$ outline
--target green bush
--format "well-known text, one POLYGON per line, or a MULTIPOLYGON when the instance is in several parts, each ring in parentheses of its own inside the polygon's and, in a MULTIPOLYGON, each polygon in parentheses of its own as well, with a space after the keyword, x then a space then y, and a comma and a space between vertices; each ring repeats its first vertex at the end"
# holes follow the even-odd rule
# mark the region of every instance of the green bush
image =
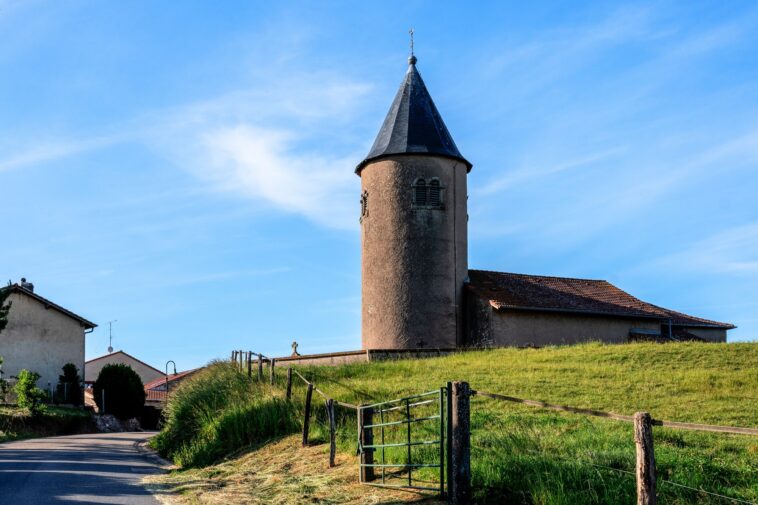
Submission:
POLYGON ((3 379, 1 371, 2 371, 2 365, 4 361, 1 355, 0 358, 0 403, 5 403, 5 399, 8 392, 8 382, 4 379, 3 379))
POLYGON ((8 323, 8 316, 11 306, 11 302, 6 303, 7 300, 11 293, 10 282, 9 285, 0 289, 0 333, 4 330, 8 323))
POLYGON ((153 439, 152 446, 181 466, 204 466, 247 447, 298 431, 300 426, 296 406, 275 394, 275 389, 250 379, 236 371, 230 363, 216 362, 183 383, 172 394, 164 411, 164 423, 162 432, 153 439))
POLYGON ((140 416, 145 400, 144 386, 139 376, 130 366, 123 364, 109 364, 102 367, 92 391, 100 413, 111 414, 120 419, 128 419, 140 416), (103 407, 103 391, 105 391, 105 404, 103 407))
POLYGON ((37 415, 43 412, 45 409, 44 401, 47 397, 47 393, 35 385, 41 376, 38 373, 23 369, 18 373, 18 381, 15 386, 15 392, 17 396, 17 402, 19 406, 28 410, 33 415, 37 415))

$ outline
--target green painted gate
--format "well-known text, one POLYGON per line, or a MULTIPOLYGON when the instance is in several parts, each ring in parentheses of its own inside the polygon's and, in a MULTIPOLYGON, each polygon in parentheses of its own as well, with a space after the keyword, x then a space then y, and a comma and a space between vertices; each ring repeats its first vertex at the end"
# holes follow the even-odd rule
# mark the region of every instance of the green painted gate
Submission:
POLYGON ((447 439, 446 432, 447 425, 447 387, 394 400, 358 407, 358 451, 360 455, 360 483, 383 487, 424 491, 436 491, 441 495, 445 495, 447 439))

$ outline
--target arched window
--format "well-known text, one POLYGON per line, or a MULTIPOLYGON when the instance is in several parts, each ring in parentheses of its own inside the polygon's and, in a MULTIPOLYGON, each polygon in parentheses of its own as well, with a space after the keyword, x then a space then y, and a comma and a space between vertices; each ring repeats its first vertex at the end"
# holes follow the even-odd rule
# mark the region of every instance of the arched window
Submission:
POLYGON ((427 188, 426 181, 422 178, 420 178, 415 181, 414 186, 414 204, 418 206, 423 206, 427 205, 427 188))
POLYGON ((435 177, 430 179, 420 178, 415 180, 412 187, 413 193, 413 206, 418 208, 431 209, 443 209, 443 188, 440 183, 439 179, 435 177))
POLYGON ((429 184, 428 199, 428 205, 438 207, 441 205, 441 189, 439 180, 435 178, 431 180, 429 184))

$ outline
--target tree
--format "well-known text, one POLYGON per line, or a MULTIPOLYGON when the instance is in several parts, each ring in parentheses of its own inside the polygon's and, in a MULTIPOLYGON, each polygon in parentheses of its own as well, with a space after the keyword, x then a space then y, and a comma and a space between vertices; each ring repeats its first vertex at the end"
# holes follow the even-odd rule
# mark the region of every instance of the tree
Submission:
MULTIPOLYGON (((10 280, 7 287, 0 288, 0 334, 8 324, 8 315, 11 306, 11 302, 6 302, 11 293, 10 285, 11 287, 10 280)), ((2 376, 2 368, 3 358, 0 356, 0 401, 4 402, 8 388, 8 384, 2 376)))
POLYGON ((139 376, 130 366, 123 364, 108 364, 102 368, 94 385, 93 392, 95 400, 101 413, 112 414, 122 420, 133 418, 139 416, 144 405, 145 397, 144 386, 139 376), (103 390, 105 394, 105 404, 103 407, 103 390))
POLYGON ((0 355, 0 402, 4 403, 8 390, 8 384, 6 380, 2 376, 2 369, 3 359, 0 355))
POLYGON ((11 302, 6 302, 11 293, 11 286, 10 281, 7 287, 0 288, 0 333, 4 330, 7 325, 8 321, 8 314, 10 310, 11 306, 11 302))
POLYGON ((45 410, 45 406, 42 402, 47 398, 47 393, 35 385, 41 376, 37 372, 32 372, 26 369, 22 369, 18 375, 18 381, 15 386, 15 390, 17 397, 17 402, 20 407, 28 409, 31 414, 36 416, 45 410))
POLYGON ((63 375, 59 375, 58 394, 59 399, 62 399, 62 403, 71 403, 75 405, 81 405, 82 401, 81 381, 81 377, 79 376, 77 367, 72 363, 67 363, 62 367, 63 375))

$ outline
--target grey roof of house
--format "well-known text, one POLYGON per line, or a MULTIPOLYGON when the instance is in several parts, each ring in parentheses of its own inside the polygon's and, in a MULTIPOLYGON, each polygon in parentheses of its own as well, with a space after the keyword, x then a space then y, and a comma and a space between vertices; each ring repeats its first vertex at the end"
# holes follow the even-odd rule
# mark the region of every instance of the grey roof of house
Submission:
POLYGON ((409 59, 409 67, 373 145, 367 156, 356 168, 358 175, 366 164, 388 156, 406 154, 443 156, 463 162, 469 171, 473 165, 461 155, 433 101, 416 66, 416 57, 412 55, 409 59))

